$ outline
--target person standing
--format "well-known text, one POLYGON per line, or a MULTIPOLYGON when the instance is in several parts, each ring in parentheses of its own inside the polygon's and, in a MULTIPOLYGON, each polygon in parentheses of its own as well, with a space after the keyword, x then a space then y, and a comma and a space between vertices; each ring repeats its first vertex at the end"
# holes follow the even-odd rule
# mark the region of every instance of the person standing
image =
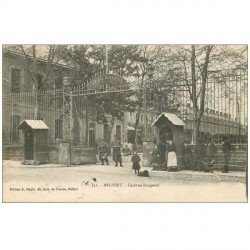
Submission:
POLYGON ((176 172, 178 171, 177 160, 176 151, 176 147, 173 142, 172 140, 169 140, 166 148, 167 154, 167 171, 172 172, 176 172))
POLYGON ((217 150, 215 145, 211 139, 208 139, 208 142, 206 152, 206 166, 204 170, 206 172, 213 172, 213 167, 215 163, 215 158, 217 150))
POLYGON ((190 170, 192 166, 193 162, 193 158, 191 149, 189 148, 188 147, 187 142, 185 141, 182 146, 182 155, 183 165, 186 170, 190 170))
POLYGON ((108 146, 104 139, 103 138, 101 145, 99 147, 99 159, 100 159, 102 164, 100 165, 104 165, 104 160, 108 166, 109 165, 107 156, 108 152, 108 146))
POLYGON ((113 141, 111 146, 113 149, 113 160, 114 160, 116 164, 115 163, 116 168, 118 165, 118 161, 120 165, 120 167, 123 167, 122 163, 121 148, 121 144, 116 135, 114 137, 114 141, 113 141))
POLYGON ((133 144, 132 143, 128 143, 128 149, 129 155, 133 153, 133 144))
POLYGON ((141 160, 140 157, 135 150, 133 157, 132 155, 131 161, 133 162, 132 169, 134 169, 136 175, 137 171, 139 175, 140 163, 141 160))
POLYGON ((123 154, 124 152, 127 157, 129 154, 129 146, 126 140, 125 143, 123 145, 123 154))
POLYGON ((96 146, 95 144, 96 148, 96 155, 98 155, 100 146, 101 146, 101 142, 102 143, 100 138, 98 137, 96 141, 96 146))
POLYGON ((151 160, 152 158, 151 163, 153 165, 153 169, 156 169, 160 167, 160 154, 161 154, 159 150, 157 145, 155 145, 153 150, 151 154, 151 160))
POLYGON ((231 144, 227 138, 228 137, 224 137, 223 140, 222 145, 222 149, 224 157, 225 162, 224 167, 222 171, 222 173, 228 173, 229 169, 228 168, 229 162, 231 158, 231 144))
POLYGON ((194 171, 202 171, 203 167, 204 157, 205 159, 206 153, 206 147, 204 143, 203 142, 202 138, 198 138, 198 139, 195 149, 195 165, 196 165, 194 169, 194 171))

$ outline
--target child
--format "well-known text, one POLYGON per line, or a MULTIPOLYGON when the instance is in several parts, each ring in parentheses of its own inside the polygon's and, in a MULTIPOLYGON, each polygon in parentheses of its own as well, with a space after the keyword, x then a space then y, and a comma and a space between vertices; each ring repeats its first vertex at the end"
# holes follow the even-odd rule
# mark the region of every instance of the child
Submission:
POLYGON ((138 152, 134 152, 134 154, 131 159, 132 163, 133 161, 132 169, 134 169, 136 175, 137 171, 139 175, 140 164, 139 163, 141 160, 138 154, 136 153, 138 152))

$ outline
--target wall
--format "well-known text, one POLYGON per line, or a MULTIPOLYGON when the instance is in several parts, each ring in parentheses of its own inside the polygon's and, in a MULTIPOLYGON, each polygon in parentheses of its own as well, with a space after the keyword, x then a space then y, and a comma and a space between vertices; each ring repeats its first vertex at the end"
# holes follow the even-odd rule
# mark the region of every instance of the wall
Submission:
MULTIPOLYGON (((70 162, 69 151, 69 144, 67 143, 61 143, 59 144, 49 145, 49 163, 58 164, 69 164, 70 162)), ((73 147, 72 150, 72 164, 77 164, 75 165, 83 164, 81 165, 96 163, 97 159, 96 158, 96 153, 94 148, 78 147, 73 147)), ((24 146, 21 145, 17 146, 3 146, 3 160, 7 160, 22 161, 24 160, 24 154, 23 147, 24 146)))
POLYGON ((23 147, 22 145, 12 146, 8 145, 10 146, 5 145, 4 147, 3 145, 3 151, 2 151, 3 153, 2 158, 3 156, 3 160, 8 160, 21 161, 23 160, 24 150, 23 152, 23 147))
POLYGON ((54 158, 56 153, 58 153, 58 163, 61 164, 70 164, 70 160, 72 165, 80 165, 96 163, 97 159, 96 158, 96 152, 95 148, 89 148, 82 146, 72 146, 71 153, 71 158, 70 155, 70 143, 66 142, 60 142, 57 147, 59 149, 53 151, 54 156, 54 158))

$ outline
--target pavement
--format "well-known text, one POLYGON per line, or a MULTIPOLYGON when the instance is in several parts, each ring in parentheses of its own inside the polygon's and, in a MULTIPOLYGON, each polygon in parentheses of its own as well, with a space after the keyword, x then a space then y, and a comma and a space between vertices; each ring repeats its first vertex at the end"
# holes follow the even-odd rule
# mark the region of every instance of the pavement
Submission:
MULTIPOLYGON (((141 167, 140 171, 148 170, 151 177, 163 178, 175 180, 175 179, 184 180, 206 181, 219 182, 223 181, 224 182, 237 182, 246 183, 246 173, 238 171, 231 171, 228 173, 223 173, 219 171, 215 171, 212 173, 198 172, 196 171, 182 170, 178 172, 156 171, 149 167, 141 167)), ((131 175, 134 171, 131 169, 130 156, 126 156, 128 157, 123 157, 123 163, 124 167, 117 167, 113 168, 114 164, 112 160, 109 160, 110 164, 109 166, 105 165, 104 166, 99 163, 95 164, 79 165, 74 165, 52 164, 30 165, 23 165, 18 161, 11 161, 9 160, 3 161, 3 166, 9 168, 7 167, 14 168, 35 168, 33 169, 42 168, 72 168, 76 167, 81 169, 87 172, 93 172, 97 171, 103 173, 110 172, 110 167, 112 167, 112 173, 115 174, 131 175)))
POLYGON ((124 167, 115 167, 113 161, 110 161, 110 166, 97 164, 70 166, 55 164, 46 164, 37 166, 23 165, 19 162, 15 161, 3 161, 3 202, 247 202, 246 189, 246 185, 244 182, 244 173, 240 172, 239 173, 231 172, 227 174, 215 173, 205 173, 186 171, 181 171, 176 173, 161 171, 151 171, 151 168, 142 168, 141 170, 148 169, 150 177, 138 177, 134 172, 130 161, 131 157, 124 157, 124 167))

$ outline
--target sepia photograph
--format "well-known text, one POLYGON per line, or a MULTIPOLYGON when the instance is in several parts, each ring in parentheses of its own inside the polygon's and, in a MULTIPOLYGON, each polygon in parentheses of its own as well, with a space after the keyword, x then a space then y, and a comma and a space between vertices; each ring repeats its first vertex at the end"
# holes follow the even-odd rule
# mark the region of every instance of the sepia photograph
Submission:
POLYGON ((247 202, 248 169, 247 162, 248 110, 248 45, 236 44, 77 44, 3 44, 2 49, 2 161, 3 203, 30 202, 213 202, 247 202))

